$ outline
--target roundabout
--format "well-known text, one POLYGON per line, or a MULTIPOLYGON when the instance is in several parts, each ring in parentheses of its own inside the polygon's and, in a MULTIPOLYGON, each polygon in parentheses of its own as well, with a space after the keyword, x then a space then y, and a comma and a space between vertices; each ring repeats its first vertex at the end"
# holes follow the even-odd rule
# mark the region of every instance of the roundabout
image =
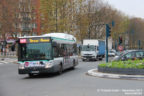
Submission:
POLYGON ((122 74, 118 74, 106 73, 98 72, 98 69, 93 69, 91 70, 90 70, 86 73, 90 76, 91 76, 103 78, 116 79, 120 79, 133 80, 144 80, 144 75, 130 75, 122 74))

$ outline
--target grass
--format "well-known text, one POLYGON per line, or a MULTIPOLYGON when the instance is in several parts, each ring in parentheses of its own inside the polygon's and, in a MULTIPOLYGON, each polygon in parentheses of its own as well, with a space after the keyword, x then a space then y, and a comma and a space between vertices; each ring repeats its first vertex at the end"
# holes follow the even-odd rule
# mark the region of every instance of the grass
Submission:
POLYGON ((144 69, 144 60, 133 60, 135 61, 131 60, 127 60, 129 61, 116 61, 107 63, 103 63, 98 65, 99 67, 103 67, 116 68, 129 68, 140 69, 144 69))

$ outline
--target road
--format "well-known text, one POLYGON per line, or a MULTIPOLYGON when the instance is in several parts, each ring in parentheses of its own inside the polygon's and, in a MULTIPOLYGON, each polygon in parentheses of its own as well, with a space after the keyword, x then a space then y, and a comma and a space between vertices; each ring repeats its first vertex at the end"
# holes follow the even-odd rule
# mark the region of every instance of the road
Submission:
POLYGON ((98 61, 96 62, 84 62, 80 61, 78 66, 73 70, 69 70, 65 71, 62 75, 57 75, 51 74, 36 76, 33 78, 29 78, 28 75, 18 75, 17 68, 17 64, 11 64, 13 63, 0 65, 0 96, 143 96, 142 92, 144 88, 144 81, 130 80, 109 79, 105 78, 99 78, 86 75, 86 73, 88 70, 96 68, 99 63, 102 63, 98 61), (133 92, 138 92, 136 93, 133 92))

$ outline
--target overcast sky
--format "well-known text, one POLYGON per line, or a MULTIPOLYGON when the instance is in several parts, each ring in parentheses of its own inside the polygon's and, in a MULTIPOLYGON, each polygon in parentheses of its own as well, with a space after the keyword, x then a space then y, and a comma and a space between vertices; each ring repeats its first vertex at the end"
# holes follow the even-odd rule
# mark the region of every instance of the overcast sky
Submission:
POLYGON ((144 19, 144 0, 104 0, 106 1, 115 8, 121 11, 127 15, 129 16, 140 17, 144 19))

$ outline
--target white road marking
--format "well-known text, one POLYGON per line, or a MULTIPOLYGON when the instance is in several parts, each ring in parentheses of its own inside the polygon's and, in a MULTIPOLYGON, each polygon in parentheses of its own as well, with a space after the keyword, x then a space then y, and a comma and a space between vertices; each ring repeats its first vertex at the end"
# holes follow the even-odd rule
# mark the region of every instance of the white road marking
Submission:
POLYGON ((1 66, 3 63, 0 63, 1 66))
POLYGON ((0 61, 0 65, 9 64, 15 62, 17 62, 17 60, 13 59, 5 59, 4 61, 0 61))

